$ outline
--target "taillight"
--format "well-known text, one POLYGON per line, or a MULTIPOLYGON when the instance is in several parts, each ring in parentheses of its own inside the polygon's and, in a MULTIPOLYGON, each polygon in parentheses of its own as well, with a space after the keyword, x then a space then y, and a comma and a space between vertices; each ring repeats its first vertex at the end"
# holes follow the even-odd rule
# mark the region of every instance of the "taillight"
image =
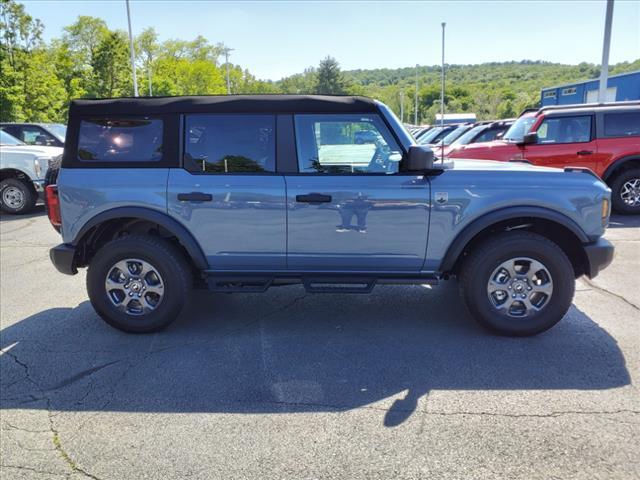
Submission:
POLYGON ((60 206, 57 185, 48 185, 45 189, 47 212, 50 223, 55 227, 53 228, 59 229, 62 223, 61 219, 60 206))

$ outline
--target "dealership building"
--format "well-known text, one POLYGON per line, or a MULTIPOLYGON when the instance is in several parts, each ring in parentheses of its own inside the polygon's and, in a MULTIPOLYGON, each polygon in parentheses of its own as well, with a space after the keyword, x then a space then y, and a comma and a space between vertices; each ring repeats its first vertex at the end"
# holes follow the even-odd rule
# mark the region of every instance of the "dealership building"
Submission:
MULTIPOLYGON (((594 79, 581 82, 546 88, 541 91, 541 106, 589 103, 596 103, 598 99, 599 79, 594 79)), ((640 71, 636 71, 623 74, 615 75, 608 78, 606 97, 607 102, 619 101, 640 100, 640 71)))

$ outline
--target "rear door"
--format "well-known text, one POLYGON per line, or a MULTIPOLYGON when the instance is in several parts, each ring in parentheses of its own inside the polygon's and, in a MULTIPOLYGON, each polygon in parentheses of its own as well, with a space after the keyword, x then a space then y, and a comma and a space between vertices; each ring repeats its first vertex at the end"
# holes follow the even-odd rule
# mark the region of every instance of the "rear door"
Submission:
POLYGON ((419 271, 423 265, 428 236, 430 185, 428 177, 404 174, 400 170, 402 151, 392 134, 377 114, 303 114, 294 116, 298 173, 286 174, 288 215, 288 266, 290 270, 313 271, 419 271), (368 131, 367 135, 375 139, 373 143, 358 143, 357 139, 364 135, 361 131, 368 131))
POLYGON ((599 159, 595 134, 594 116, 590 114, 545 117, 537 128, 538 143, 526 145, 524 149, 524 158, 537 165, 561 168, 568 166, 586 167, 597 173, 599 159))
POLYGON ((212 270, 284 270, 286 266, 286 205, 284 177, 276 173, 276 115, 214 114, 186 114, 183 121, 183 168, 170 169, 167 194, 169 214, 186 226, 202 247, 212 270))

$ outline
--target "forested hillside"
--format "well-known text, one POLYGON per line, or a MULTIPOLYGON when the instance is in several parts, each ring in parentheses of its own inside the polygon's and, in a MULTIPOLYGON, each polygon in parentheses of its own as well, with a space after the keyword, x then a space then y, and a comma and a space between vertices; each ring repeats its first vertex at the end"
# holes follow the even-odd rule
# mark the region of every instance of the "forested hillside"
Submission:
MULTIPOLYGON (((69 99, 77 98, 98 98, 133 95, 133 88, 128 37, 125 31, 110 30, 101 18, 80 16, 65 28, 60 37, 46 43, 41 39, 45 24, 29 15, 24 6, 13 0, 0 0, 0 121, 65 121, 69 99)), ((451 112, 475 112, 480 119, 503 118, 517 115, 522 109, 538 105, 541 87, 598 77, 599 67, 592 64, 565 65, 525 60, 520 62, 489 63, 478 65, 447 65, 446 70, 446 111, 451 112)), ((153 28, 142 31, 135 39, 136 68, 140 95, 176 95, 225 94, 227 90, 223 43, 213 43, 200 36, 193 39, 171 39, 161 42, 153 28)), ((404 98, 405 121, 414 121, 416 68, 383 69, 342 71, 335 58, 327 57, 317 67, 310 67, 303 72, 274 82, 256 79, 245 66, 229 65, 231 93, 294 93, 361 94, 380 99, 400 114, 400 99, 404 98)), ((432 122, 439 108, 441 70, 439 66, 419 66, 418 71, 418 122, 432 122)), ((640 58, 631 63, 621 63, 611 67, 610 74, 640 70, 640 58)))

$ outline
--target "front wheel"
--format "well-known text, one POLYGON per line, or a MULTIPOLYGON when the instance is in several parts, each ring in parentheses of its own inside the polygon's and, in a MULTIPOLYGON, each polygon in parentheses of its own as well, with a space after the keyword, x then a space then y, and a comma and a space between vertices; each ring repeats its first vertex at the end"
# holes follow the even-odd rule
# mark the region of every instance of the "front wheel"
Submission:
POLYGON ((640 214, 640 169, 633 168, 618 175, 611 181, 612 197, 612 207, 616 212, 624 214, 640 214))
POLYGON ((469 311, 482 326, 500 334, 514 336, 528 336, 538 334, 552 327, 562 319, 571 305, 575 288, 574 269, 566 255, 558 245, 543 236, 529 232, 508 232, 492 237, 476 247, 464 263, 460 279, 461 294, 469 311))
POLYGON ((33 188, 24 181, 17 178, 8 178, 0 182, 0 207, 4 212, 12 214, 22 214, 27 213, 35 207, 36 199, 36 194, 33 188))
POLYGON ((116 328, 131 333, 148 333, 158 331, 170 324, 179 314, 183 306, 191 285, 191 275, 184 256, 174 245, 165 240, 147 235, 131 235, 108 242, 99 250, 90 263, 86 279, 89 298, 95 310, 107 323, 116 328))

